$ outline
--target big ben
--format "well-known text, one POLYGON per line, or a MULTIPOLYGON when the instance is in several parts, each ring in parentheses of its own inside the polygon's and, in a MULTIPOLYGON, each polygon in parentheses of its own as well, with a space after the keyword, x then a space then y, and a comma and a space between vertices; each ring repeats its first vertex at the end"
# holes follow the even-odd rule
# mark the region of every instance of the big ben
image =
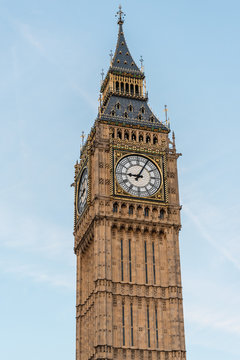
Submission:
POLYGON ((139 68, 133 59, 127 45, 123 31, 124 15, 120 6, 118 13, 118 38, 115 52, 108 71, 102 82, 98 115, 81 151, 80 161, 75 164, 75 210, 74 229, 75 243, 74 248, 77 259, 76 334, 76 360, 102 359, 179 360, 186 360, 179 247, 179 232, 181 228, 177 165, 178 154, 175 145, 175 136, 171 134, 167 121, 163 123, 155 116, 149 106, 143 67, 139 68))

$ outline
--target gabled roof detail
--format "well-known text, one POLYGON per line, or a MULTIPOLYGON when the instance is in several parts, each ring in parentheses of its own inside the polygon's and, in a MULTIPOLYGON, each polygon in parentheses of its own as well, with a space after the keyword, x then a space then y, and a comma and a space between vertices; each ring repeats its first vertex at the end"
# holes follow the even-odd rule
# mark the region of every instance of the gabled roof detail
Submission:
POLYGON ((122 25, 123 21, 119 22, 119 28, 118 39, 116 48, 112 63, 111 70, 123 71, 127 73, 132 73, 141 75, 143 74, 138 67, 134 61, 128 48, 125 38, 122 25))

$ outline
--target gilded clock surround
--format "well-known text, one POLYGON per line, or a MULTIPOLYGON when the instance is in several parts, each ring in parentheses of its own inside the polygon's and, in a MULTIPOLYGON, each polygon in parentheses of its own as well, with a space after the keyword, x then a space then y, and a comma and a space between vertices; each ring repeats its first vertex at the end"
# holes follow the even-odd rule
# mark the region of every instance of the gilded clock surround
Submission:
POLYGON ((165 173, 166 162, 166 158, 164 152, 158 155, 150 153, 145 153, 142 151, 138 151, 134 150, 130 146, 128 149, 124 150, 120 148, 113 148, 112 165, 113 169, 112 174, 113 172, 112 185, 112 196, 115 197, 128 198, 135 202, 142 202, 143 198, 147 201, 152 202, 160 202, 167 203, 167 181, 165 173), (131 195, 122 189, 118 182, 116 178, 116 168, 119 161, 127 155, 140 155, 144 156, 152 161, 155 165, 159 171, 162 179, 160 187, 156 193, 151 196, 139 198, 131 195))

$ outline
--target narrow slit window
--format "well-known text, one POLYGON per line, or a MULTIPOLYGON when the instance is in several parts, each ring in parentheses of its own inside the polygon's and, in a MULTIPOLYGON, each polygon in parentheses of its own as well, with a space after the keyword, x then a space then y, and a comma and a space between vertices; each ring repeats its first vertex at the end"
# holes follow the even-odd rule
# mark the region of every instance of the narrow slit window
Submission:
POLYGON ((147 332, 148 342, 148 346, 149 348, 151 344, 150 343, 150 328, 149 313, 149 306, 147 306, 147 332))
POLYGON ((156 334, 156 346, 158 349, 159 345, 159 341, 158 330, 158 318, 157 307, 155 307, 155 320, 156 334))
POLYGON ((131 346, 134 346, 133 330, 133 307, 131 303, 130 308, 131 323, 131 346))
POLYGON ((123 342, 123 346, 125 346, 125 313, 124 304, 122 304, 122 332, 123 342))
POLYGON ((132 282, 132 266, 131 257, 132 259, 131 254, 131 239, 129 239, 129 281, 132 282))
POLYGON ((124 271, 123 266, 123 241, 121 238, 121 281, 125 280, 124 279, 124 276, 123 269, 124 271))
POLYGON ((148 274, 147 259, 147 244, 145 240, 144 244, 145 258, 145 275, 146 285, 148 282, 148 274))
POLYGON ((152 248, 153 262, 153 281, 155 285, 156 283, 156 275, 155 260, 155 250, 154 241, 152 244, 152 248))

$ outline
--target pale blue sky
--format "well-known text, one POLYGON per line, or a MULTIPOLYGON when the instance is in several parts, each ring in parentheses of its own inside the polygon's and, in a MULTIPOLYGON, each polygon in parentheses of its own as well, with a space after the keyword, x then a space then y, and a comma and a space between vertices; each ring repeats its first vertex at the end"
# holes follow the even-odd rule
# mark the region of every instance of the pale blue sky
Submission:
MULTIPOLYGON (((33 0, 0 0, 0 148, 1 152, 0 251, 0 278, 1 284, 0 313, 0 358, 6 360, 75 359, 75 257, 73 253, 73 189, 69 187, 73 180, 73 166, 79 155, 80 137, 82 131, 89 132, 97 113, 101 69, 109 66, 109 51, 115 48, 118 32, 115 16, 119 3, 114 0, 93 1, 33 0)), ((188 360, 240 360, 240 258, 239 219, 239 145, 240 41, 240 0, 163 1, 159 0, 124 0, 121 5, 127 14, 124 30, 128 45, 135 61, 143 55, 151 108, 160 118, 164 118, 163 105, 168 104, 171 127, 175 132, 178 151, 184 154, 179 160, 179 176, 182 210, 181 252, 186 338, 188 360)))

